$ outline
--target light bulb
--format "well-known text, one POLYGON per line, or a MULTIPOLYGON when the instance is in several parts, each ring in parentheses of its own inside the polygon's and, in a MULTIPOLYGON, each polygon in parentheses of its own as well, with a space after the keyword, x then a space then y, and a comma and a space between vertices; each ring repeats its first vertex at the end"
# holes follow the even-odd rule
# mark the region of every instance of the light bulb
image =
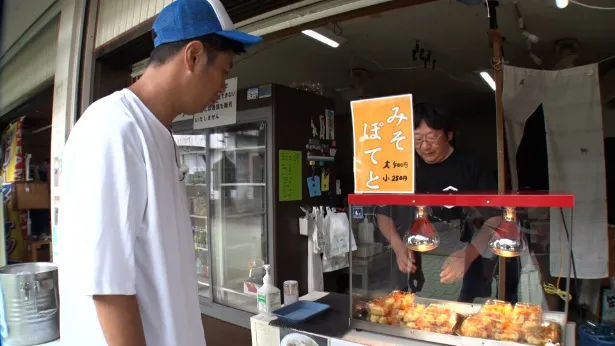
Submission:
POLYGON ((425 211, 425 207, 421 206, 417 206, 417 213, 416 218, 411 228, 404 237, 404 242, 408 249, 418 252, 425 252, 430 251, 438 247, 440 243, 440 239, 435 229, 429 220, 425 211))
POLYGON ((492 252, 501 257, 517 257, 527 249, 527 244, 517 224, 516 213, 515 209, 511 207, 507 207, 504 209, 503 220, 496 229, 489 242, 489 246, 492 252))
POLYGON ((568 6, 569 2, 569 0, 555 0, 556 6, 561 9, 562 9, 568 6))

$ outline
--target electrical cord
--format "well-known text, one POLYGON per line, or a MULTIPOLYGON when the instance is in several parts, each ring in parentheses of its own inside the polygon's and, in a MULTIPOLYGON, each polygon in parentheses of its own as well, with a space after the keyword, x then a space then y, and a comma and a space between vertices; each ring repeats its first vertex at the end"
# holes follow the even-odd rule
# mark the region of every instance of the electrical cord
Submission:
MULTIPOLYGON (((372 58, 362 54, 356 54, 353 56, 359 57, 372 63, 381 70, 398 71, 406 71, 418 69, 425 69, 423 65, 419 65, 402 67, 387 67, 380 64, 379 62, 372 58)), ((482 85, 482 82, 476 78, 471 80, 467 79, 460 79, 456 77, 444 70, 436 67, 433 71, 437 71, 446 75, 450 78, 458 82, 463 83, 467 83, 471 84, 482 85)), ((427 68, 428 71, 433 69, 427 68)))
POLYGON ((569 2, 579 6, 591 9, 600 10, 615 10, 615 7, 605 7, 593 5, 586 4, 582 2, 574 0, 569 0, 569 2))
MULTIPOLYGON (((560 230, 559 239, 559 244, 560 270, 558 275, 558 279, 556 285, 551 284, 547 283, 543 283, 543 289, 546 294, 555 295, 559 296, 562 300, 567 301, 571 301, 573 298, 571 294, 559 288, 563 272, 563 265, 562 236, 560 230)), ((565 232, 570 245, 572 248, 572 243, 570 243, 570 235, 563 212, 563 208, 559 208, 562 221, 565 232)), ((579 292, 578 284, 576 280, 577 276, 576 267, 574 256, 571 249, 571 257, 572 267, 574 275, 577 295, 579 292)))

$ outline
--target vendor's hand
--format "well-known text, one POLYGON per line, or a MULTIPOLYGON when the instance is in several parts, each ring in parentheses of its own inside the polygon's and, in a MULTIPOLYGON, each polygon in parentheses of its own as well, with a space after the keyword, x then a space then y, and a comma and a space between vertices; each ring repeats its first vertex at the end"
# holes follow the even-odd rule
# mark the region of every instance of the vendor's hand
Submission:
POLYGON ((396 255, 397 263, 400 271, 404 273, 415 273, 416 269, 415 260, 413 255, 411 251, 406 247, 402 245, 402 246, 393 247, 396 255))
POLYGON ((444 284, 449 284, 454 283, 460 281, 463 277, 467 268, 465 257, 465 249, 462 249, 455 252, 448 257, 444 262, 441 268, 442 270, 440 276, 440 282, 444 284))

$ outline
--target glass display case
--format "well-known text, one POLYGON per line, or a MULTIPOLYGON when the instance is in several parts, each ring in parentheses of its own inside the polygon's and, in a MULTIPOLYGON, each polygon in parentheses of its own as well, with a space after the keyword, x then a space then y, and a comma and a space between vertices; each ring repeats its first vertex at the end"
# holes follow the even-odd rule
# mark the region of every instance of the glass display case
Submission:
POLYGON ((267 135, 266 121, 257 121, 205 130, 196 130, 181 132, 175 135, 180 161, 189 168, 185 183, 195 244, 196 264, 200 296, 226 306, 256 314, 256 289, 262 284, 263 268, 268 254, 266 206, 267 202, 266 157, 266 141, 267 135))
POLYGON ((304 181, 315 173, 307 154, 325 156, 328 161, 317 168, 325 170, 333 183, 336 178, 336 165, 333 159, 335 150, 330 150, 333 140, 314 139, 313 125, 325 120, 324 113, 332 119, 335 102, 325 97, 279 85, 267 85, 259 86, 259 98, 254 97, 253 88, 237 90, 236 116, 230 125, 227 113, 218 117, 202 117, 199 124, 190 116, 179 117, 170 126, 176 142, 179 163, 188 166, 188 173, 184 179, 195 241, 195 268, 198 278, 201 313, 243 328, 250 328, 250 317, 257 313, 256 293, 262 284, 265 264, 269 264, 275 285, 280 288, 285 280, 298 280, 301 294, 307 292, 307 238, 299 233, 298 218, 304 214, 300 208, 310 203, 332 205, 335 194, 334 188, 322 192, 319 197, 309 195, 306 184, 293 185, 295 181, 304 181), (279 163, 290 151, 292 160, 279 163), (315 148, 306 153, 306 146, 315 148))
POLYGON ((216 274, 213 278, 214 301, 230 307, 256 313, 257 309, 256 298, 256 287, 262 285, 263 265, 267 258, 267 229, 266 206, 267 187, 265 170, 266 164, 266 122, 256 122, 219 128, 212 131, 210 135, 209 157, 211 161, 210 180, 210 190, 211 244, 216 254, 212 263, 216 274))
POLYGON ((350 324, 352 328, 449 345, 508 345, 512 343, 540 345, 565 341, 568 308, 571 253, 573 196, 564 194, 529 194, 471 194, 349 195, 349 212, 358 249, 352 253, 350 272, 350 324))

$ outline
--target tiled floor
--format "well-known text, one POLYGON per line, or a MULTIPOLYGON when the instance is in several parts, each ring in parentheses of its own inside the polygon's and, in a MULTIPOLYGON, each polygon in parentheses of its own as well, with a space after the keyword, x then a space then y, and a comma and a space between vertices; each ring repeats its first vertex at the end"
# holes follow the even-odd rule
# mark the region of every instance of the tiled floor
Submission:
POLYGON ((423 261, 422 265, 425 278, 425 283, 422 290, 419 295, 426 298, 430 298, 448 300, 456 300, 459 295, 461 284, 460 282, 446 285, 440 283, 440 279, 441 267, 447 257, 442 256, 428 255, 423 255, 422 260, 423 261))

